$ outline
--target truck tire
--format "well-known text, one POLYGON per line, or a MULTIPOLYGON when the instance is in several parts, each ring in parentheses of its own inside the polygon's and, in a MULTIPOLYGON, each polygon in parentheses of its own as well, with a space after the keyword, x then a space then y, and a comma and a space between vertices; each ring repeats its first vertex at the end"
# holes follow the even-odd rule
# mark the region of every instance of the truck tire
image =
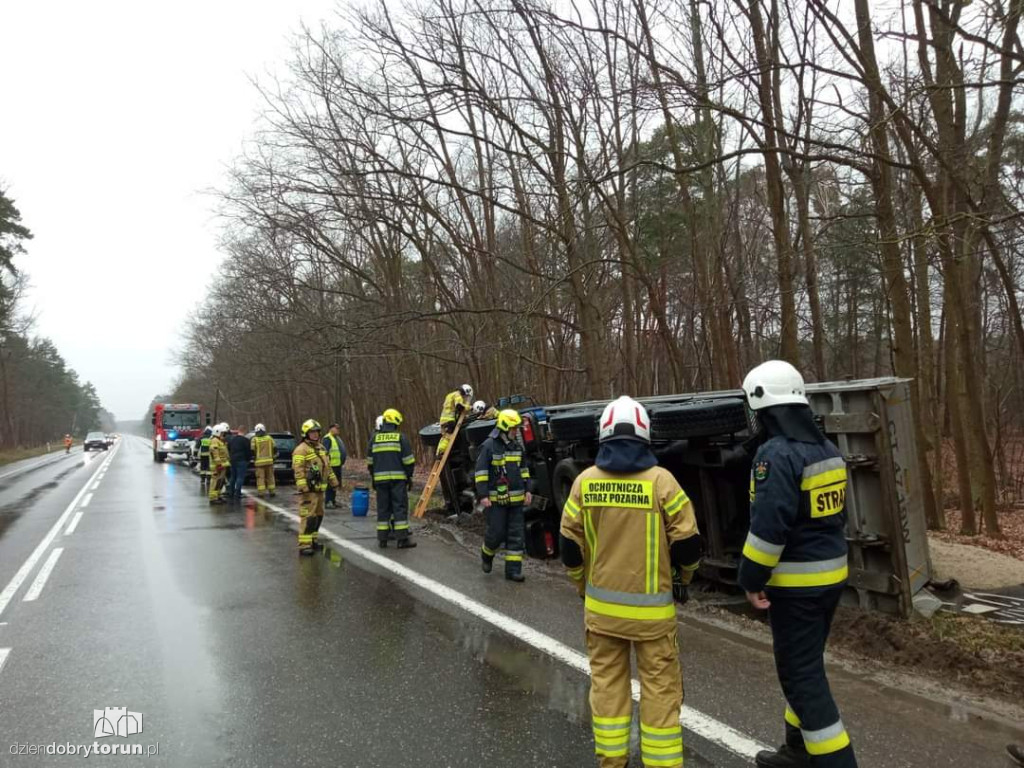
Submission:
POLYGON ((562 442, 572 442, 594 440, 598 439, 598 423, 601 412, 595 411, 574 411, 552 415, 549 420, 549 427, 555 440, 562 442))
POLYGON ((466 437, 470 444, 476 446, 480 445, 487 439, 491 432, 495 428, 496 420, 481 420, 471 422, 460 430, 465 432, 466 437))
POLYGON ((668 406, 659 407, 651 413, 652 440, 672 440, 733 434, 747 430, 748 424, 745 402, 739 398, 698 401, 668 406))
POLYGON ((441 434, 439 425, 437 423, 421 428, 419 434, 421 442, 427 447, 436 448, 440 440, 441 434))
POLYGON ((166 453, 159 453, 154 450, 153 457, 154 462, 163 462, 166 458, 166 453))
POLYGON ((551 487, 556 507, 555 512, 560 516, 571 491, 573 483, 582 470, 582 466, 573 459, 567 457, 556 464, 552 474, 551 487))

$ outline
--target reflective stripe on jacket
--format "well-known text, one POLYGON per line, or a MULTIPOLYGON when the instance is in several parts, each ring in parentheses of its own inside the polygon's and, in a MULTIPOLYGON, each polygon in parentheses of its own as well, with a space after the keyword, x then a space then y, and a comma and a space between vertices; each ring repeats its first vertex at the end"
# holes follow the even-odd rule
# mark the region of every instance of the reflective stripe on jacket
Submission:
POLYGON ((214 437, 210 439, 209 447, 210 463, 211 467, 227 466, 229 463, 229 458, 226 444, 218 437, 214 437))
POLYGON ((829 440, 816 445, 776 436, 760 447, 753 461, 750 484, 751 503, 749 532, 743 549, 738 578, 739 584, 748 592, 758 592, 767 587, 794 588, 813 593, 845 582, 848 576, 845 501, 847 485, 847 468, 837 448, 829 440))
POLYGON ((210 443, 212 438, 204 437, 199 440, 199 457, 208 457, 210 453, 210 443))
POLYGON ((275 451, 275 444, 273 438, 269 435, 265 435, 261 436, 257 435, 251 439, 251 449, 255 458, 254 461, 255 466, 268 466, 273 464, 275 451))
POLYGON ((584 560, 580 577, 585 579, 585 624, 590 631, 635 640, 653 640, 675 630, 676 616, 672 590, 671 544, 699 535, 692 504, 672 474, 658 466, 631 474, 611 473, 594 466, 584 470, 576 479, 562 513, 561 533, 580 547, 584 560))
POLYGON ((470 408, 470 404, 457 389, 449 393, 446 397, 444 401, 439 421, 442 424, 456 421, 457 417, 456 410, 458 406, 468 410, 470 408))
POLYGON ((493 502, 500 503, 511 506, 520 505, 525 502, 525 494, 531 490, 532 484, 530 470, 518 442, 505 442, 496 429, 482 445, 476 461, 474 478, 477 498, 488 498, 493 502), (501 477, 507 478, 507 501, 501 500, 498 488, 501 477))
POLYGON ((372 435, 367 452, 367 464, 374 483, 411 480, 415 463, 415 458, 408 440, 405 435, 393 429, 392 425, 385 424, 381 430, 372 435))
POLYGON ((315 445, 304 439, 294 450, 292 456, 292 465, 298 490, 303 491, 325 491, 329 483, 336 486, 337 482, 330 469, 328 455, 322 444, 316 443, 315 445), (320 482, 314 484, 310 482, 310 470, 319 469, 320 482))

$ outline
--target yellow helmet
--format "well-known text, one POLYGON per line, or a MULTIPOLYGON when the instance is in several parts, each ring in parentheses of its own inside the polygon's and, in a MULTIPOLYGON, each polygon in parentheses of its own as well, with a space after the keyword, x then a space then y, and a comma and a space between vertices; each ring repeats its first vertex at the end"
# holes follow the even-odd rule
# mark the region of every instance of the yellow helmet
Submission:
POLYGON ((397 409, 389 408, 383 412, 383 422, 396 426, 396 427, 401 425, 403 421, 403 416, 397 409))
POLYGON ((321 431, 322 429, 321 425, 315 419, 307 419, 302 425, 301 432, 304 438, 310 431, 321 431))
POLYGON ((513 428, 520 426, 522 423, 522 416, 516 411, 511 409, 507 409, 499 412, 496 425, 499 430, 506 432, 513 428))

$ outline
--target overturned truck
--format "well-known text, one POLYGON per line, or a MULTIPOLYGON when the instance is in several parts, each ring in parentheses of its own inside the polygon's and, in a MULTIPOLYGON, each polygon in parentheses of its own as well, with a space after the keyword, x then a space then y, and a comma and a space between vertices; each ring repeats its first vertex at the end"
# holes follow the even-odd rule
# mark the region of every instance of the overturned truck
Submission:
MULTIPOLYGON (((916 474, 917 459, 908 379, 885 378, 812 384, 807 387, 808 398, 821 428, 840 450, 850 470, 846 500, 850 574, 845 600, 866 609, 910 616, 913 596, 929 582, 931 573, 922 498, 916 474)), ((653 449, 661 465, 673 473, 692 500, 706 546, 700 574, 721 585, 735 585, 740 556, 749 525, 749 482, 752 457, 758 443, 756 425, 739 390, 640 398, 650 413, 653 449)), ((576 476, 594 461, 598 447, 598 419, 606 402, 586 402, 544 407, 523 396, 501 399, 498 406, 516 408, 524 418, 520 439, 536 486, 533 502, 527 513, 527 548, 532 557, 556 556, 560 512, 576 476)), ((469 422, 460 432, 441 481, 449 513, 474 511, 473 469, 479 447, 494 427, 493 419, 469 422)), ((422 442, 436 447, 441 431, 436 423, 419 430, 422 442)))

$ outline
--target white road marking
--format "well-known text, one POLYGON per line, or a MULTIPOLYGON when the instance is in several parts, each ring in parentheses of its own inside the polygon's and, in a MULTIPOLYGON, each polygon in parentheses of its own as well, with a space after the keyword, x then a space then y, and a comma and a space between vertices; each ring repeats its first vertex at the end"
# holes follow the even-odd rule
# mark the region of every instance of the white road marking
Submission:
MULTIPOLYGON (((325 528, 320 528, 321 536, 329 539, 342 548, 360 557, 456 606, 512 636, 518 638, 551 657, 585 674, 590 674, 588 657, 558 640, 422 574, 336 534, 325 528)), ((704 713, 684 704, 680 716, 680 723, 686 729, 740 756, 752 759, 759 751, 771 748, 704 713)), ((300 519, 297 514, 265 500, 260 502, 296 523, 300 519)), ((639 681, 633 679, 633 698, 639 700, 639 681)))
POLYGON ((77 511, 71 521, 71 522, 65 531, 65 535, 69 535, 73 534, 82 517, 84 513, 81 511, 77 511))
POLYGON ((63 548, 55 548, 50 555, 40 570, 23 599, 25 602, 37 600, 63 551, 63 548))
POLYGON ((90 490, 94 491, 98 490, 100 486, 100 482, 97 480, 93 485, 90 490))
POLYGON ((10 648, 0 648, 0 671, 2 671, 6 661, 12 649, 10 648))
POLYGON ((91 492, 84 497, 79 506, 80 510, 85 508, 88 507, 92 499, 93 495, 91 492))
MULTIPOLYGON (((16 593, 59 532, 64 526, 67 520, 99 470, 99 467, 92 477, 88 480, 51 528, 47 534, 17 572, 0 594, 0 613, 1 615, 16 593)), ((114 455, 113 451, 104 461, 109 463, 114 455)))

